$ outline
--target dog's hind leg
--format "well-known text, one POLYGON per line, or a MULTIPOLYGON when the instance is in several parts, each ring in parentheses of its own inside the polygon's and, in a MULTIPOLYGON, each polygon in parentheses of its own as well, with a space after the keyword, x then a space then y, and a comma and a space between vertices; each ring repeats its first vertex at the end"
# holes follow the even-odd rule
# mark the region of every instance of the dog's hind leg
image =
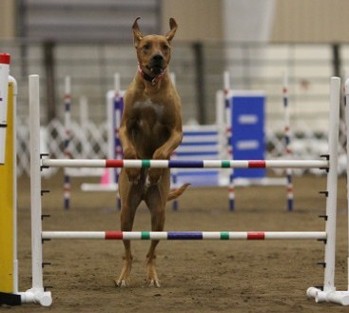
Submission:
MULTIPOLYGON (((142 199, 142 189, 140 185, 134 185, 127 182, 127 183, 121 181, 126 178, 125 176, 120 176, 120 183, 121 207, 120 217, 121 227, 121 231, 132 231, 134 219, 137 208, 140 203, 142 199)), ((123 267, 121 273, 119 277, 115 282, 117 286, 122 287, 129 285, 129 279, 132 266, 132 262, 133 258, 131 250, 131 244, 130 240, 125 240, 123 241, 125 252, 123 259, 123 267)))
MULTIPOLYGON (((145 201, 150 211, 151 215, 151 225, 152 231, 163 231, 165 222, 165 205, 166 205, 169 188, 169 176, 166 172, 161 178, 158 184, 153 185, 149 186, 146 196, 145 201)), ((160 287, 160 283, 157 275, 155 262, 156 256, 155 250, 159 242, 158 240, 152 240, 150 247, 147 254, 147 278, 149 286, 153 286, 160 287)))

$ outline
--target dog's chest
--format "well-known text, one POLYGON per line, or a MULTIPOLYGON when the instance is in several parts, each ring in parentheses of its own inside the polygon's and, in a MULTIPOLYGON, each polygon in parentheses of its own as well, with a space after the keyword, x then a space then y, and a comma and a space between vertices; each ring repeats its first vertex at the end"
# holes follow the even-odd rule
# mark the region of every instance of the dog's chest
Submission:
POLYGON ((140 130, 147 132, 151 131, 163 125, 165 112, 164 105, 160 103, 155 103, 148 99, 149 100, 135 102, 133 109, 133 114, 132 114, 134 121, 136 127, 140 130))

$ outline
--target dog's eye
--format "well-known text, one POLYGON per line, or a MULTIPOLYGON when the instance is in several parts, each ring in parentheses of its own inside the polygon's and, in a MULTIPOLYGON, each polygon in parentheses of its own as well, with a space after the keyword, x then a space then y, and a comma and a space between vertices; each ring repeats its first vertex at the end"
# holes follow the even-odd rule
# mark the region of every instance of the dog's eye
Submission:
POLYGON ((151 49, 151 44, 150 43, 146 43, 143 47, 144 50, 147 50, 151 49))
POLYGON ((163 44, 162 48, 164 51, 168 51, 170 48, 167 44, 163 44))

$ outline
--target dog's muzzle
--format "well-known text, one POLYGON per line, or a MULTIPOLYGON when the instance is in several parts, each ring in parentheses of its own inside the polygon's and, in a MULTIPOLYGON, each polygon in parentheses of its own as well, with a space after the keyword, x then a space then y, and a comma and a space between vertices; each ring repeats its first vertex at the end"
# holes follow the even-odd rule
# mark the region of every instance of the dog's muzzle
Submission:
POLYGON ((164 59, 162 55, 158 54, 153 56, 149 65, 149 68, 151 72, 155 75, 158 75, 162 73, 164 69, 164 59))

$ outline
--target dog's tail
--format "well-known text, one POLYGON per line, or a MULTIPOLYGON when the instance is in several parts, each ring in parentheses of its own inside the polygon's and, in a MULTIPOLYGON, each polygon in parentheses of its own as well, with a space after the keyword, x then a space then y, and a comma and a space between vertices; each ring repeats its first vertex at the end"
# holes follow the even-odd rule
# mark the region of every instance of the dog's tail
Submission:
POLYGON ((186 190, 189 185, 190 187, 190 183, 185 183, 187 184, 184 184, 180 187, 177 189, 175 189, 171 190, 169 194, 168 195, 167 201, 168 199, 168 201, 173 200, 177 198, 186 190))

